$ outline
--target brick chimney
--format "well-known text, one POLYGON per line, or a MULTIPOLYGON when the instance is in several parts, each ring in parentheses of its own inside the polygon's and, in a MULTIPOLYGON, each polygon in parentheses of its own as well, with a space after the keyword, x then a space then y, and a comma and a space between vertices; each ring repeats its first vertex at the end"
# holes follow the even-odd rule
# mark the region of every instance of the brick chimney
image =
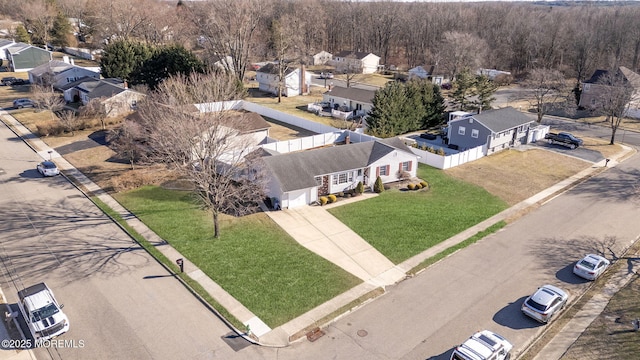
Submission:
POLYGON ((300 91, 301 95, 306 94, 307 92, 306 86, 306 82, 305 65, 303 64, 301 65, 300 78, 300 91))

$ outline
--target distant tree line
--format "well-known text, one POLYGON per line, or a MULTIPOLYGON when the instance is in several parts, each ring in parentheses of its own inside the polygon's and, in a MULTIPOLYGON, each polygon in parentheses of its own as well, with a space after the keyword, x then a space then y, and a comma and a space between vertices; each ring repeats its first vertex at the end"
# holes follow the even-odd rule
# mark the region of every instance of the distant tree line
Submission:
POLYGON ((131 39, 154 45, 180 44, 189 49, 200 49, 202 60, 214 62, 229 56, 234 60, 222 65, 241 79, 249 62, 270 59, 302 59, 323 50, 334 53, 343 50, 372 52, 380 56, 383 64, 395 66, 405 70, 418 65, 437 64, 453 76, 468 68, 485 67, 510 71, 518 77, 538 68, 559 70, 567 77, 582 80, 589 77, 596 68, 610 69, 622 65, 636 71, 640 65, 640 7, 634 2, 567 2, 561 4, 505 2, 451 3, 377 1, 369 2, 327 0, 215 0, 192 2, 186 1, 122 0, 0 0, 0 12, 23 21, 32 41, 39 43, 50 42, 53 35, 60 40, 66 26, 60 15, 77 20, 76 35, 92 47, 101 48, 106 40, 131 39))

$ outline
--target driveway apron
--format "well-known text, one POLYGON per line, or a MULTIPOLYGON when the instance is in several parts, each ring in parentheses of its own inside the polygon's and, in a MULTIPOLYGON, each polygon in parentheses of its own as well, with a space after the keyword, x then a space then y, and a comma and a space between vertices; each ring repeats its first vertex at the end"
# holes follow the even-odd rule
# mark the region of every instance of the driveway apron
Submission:
POLYGON ((337 265, 343 269, 363 280, 379 286, 391 285, 404 278, 405 274, 388 259, 374 248, 357 234, 320 206, 304 206, 298 208, 267 212, 268 216, 272 219, 301 245, 337 265))

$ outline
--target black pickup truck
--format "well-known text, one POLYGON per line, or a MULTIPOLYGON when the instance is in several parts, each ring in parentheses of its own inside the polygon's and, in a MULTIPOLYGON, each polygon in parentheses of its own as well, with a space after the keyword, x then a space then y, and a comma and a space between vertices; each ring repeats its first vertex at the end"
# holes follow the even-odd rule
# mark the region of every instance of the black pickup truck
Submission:
POLYGON ((583 140, 569 133, 563 132, 558 133, 547 133, 544 138, 547 139, 550 144, 554 144, 554 143, 558 144, 574 149, 582 145, 583 144, 583 140))

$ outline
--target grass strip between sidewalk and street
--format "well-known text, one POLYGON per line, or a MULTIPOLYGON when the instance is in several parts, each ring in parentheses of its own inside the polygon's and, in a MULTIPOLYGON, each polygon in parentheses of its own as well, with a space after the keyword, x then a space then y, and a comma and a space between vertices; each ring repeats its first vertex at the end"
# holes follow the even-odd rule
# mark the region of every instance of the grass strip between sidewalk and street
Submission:
POLYGON ((191 192, 165 189, 155 186, 146 186, 131 191, 115 194, 116 199, 157 234, 198 267, 208 276, 272 328, 279 326, 361 283, 359 279, 330 262, 302 247, 263 212, 237 218, 221 214, 220 225, 220 238, 213 238, 213 225, 210 213, 202 209, 191 192))
POLYGON ((188 285, 191 291, 195 293, 203 301, 212 307, 225 319, 234 327, 239 330, 245 330, 244 324, 236 318, 207 293, 202 286, 187 275, 180 272, 178 266, 167 258, 141 235, 137 231, 127 224, 126 220, 123 219, 120 214, 116 212, 98 198, 92 195, 91 199, 101 210, 115 221, 123 228, 127 231, 130 236, 138 243, 152 256, 159 262, 188 285))

